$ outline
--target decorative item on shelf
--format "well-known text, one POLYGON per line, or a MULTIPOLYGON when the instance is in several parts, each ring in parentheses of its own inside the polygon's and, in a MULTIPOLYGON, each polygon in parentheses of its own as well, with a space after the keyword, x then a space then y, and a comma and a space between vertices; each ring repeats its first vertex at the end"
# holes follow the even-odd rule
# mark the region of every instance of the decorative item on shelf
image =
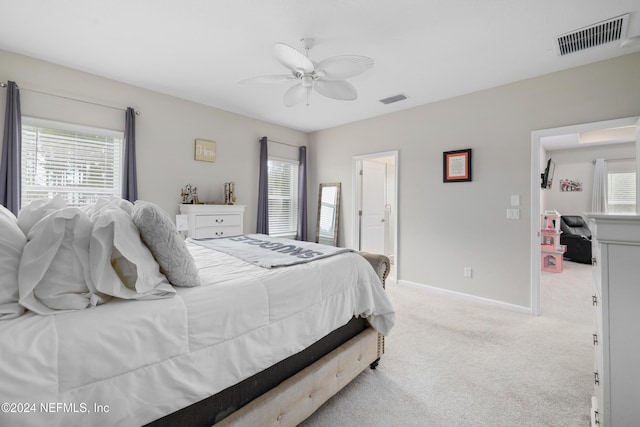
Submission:
POLYGON ((187 184, 181 191, 181 202, 184 204, 198 204, 199 202, 197 192, 197 187, 190 186, 192 184, 187 184))
POLYGON ((224 196, 225 194, 224 204, 231 205, 233 205, 236 201, 237 200, 235 194, 235 183, 233 182, 229 182, 224 184, 224 196))
POLYGON ((194 159, 199 161, 216 162, 216 143, 213 141, 209 141, 201 139, 196 139, 194 146, 194 159))
POLYGON ((443 183, 458 182, 467 182, 472 181, 472 165, 471 161, 472 153, 472 149, 465 149, 461 150, 443 152, 443 183))

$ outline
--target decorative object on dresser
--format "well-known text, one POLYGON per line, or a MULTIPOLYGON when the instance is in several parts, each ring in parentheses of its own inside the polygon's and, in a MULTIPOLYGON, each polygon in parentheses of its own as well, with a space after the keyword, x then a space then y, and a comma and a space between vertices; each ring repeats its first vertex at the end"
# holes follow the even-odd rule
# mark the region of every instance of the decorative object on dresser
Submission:
POLYGON ((221 237, 225 237, 243 234, 243 220, 245 205, 224 205, 202 204, 180 204, 180 214, 188 215, 188 225, 187 236, 196 239, 221 237))
POLYGON ((235 183, 233 182, 229 182, 224 184, 224 196, 225 194, 224 204, 229 205, 233 205, 236 201, 237 199, 235 193, 235 183))
POLYGON ((550 210, 541 215, 541 266, 543 271, 554 272, 563 272, 563 255, 567 248, 560 244, 561 239, 560 220, 561 216, 556 210, 550 210))
POLYGON ((198 161, 215 162, 216 160, 216 143, 213 141, 209 141, 201 139, 196 139, 194 145, 194 159, 198 161))
POLYGON ((640 320, 638 305, 640 298, 640 215, 619 215, 588 213, 590 227, 593 237, 592 243, 593 257, 593 282, 594 286, 593 305, 595 312, 596 325, 593 340, 595 355, 594 382, 594 395, 592 399, 591 418, 591 427, 621 427, 637 425, 640 418, 640 363, 640 337, 637 331, 640 320))
POLYGON ((181 200, 183 204, 192 204, 197 203, 199 202, 197 192, 197 187, 193 187, 191 184, 187 184, 182 190, 181 188, 181 200))

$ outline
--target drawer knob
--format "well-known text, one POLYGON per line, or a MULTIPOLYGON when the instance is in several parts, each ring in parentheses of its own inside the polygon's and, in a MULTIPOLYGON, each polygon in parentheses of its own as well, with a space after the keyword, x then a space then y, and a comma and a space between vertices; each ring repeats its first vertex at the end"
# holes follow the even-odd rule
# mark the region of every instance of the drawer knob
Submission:
POLYGON ((224 234, 224 232, 220 232, 216 231, 215 234, 217 236, 223 236, 224 234))
POLYGON ((215 221, 216 223, 220 224, 224 222, 224 219, 216 218, 215 221))
POLYGON ((597 333, 594 333, 593 336, 593 345, 596 346, 598 345, 598 337, 597 333))
POLYGON ((595 266, 597 265, 597 259, 594 257, 592 257, 591 260, 592 265, 595 266))
POLYGON ((592 298, 592 304, 593 306, 597 306, 598 304, 598 300, 596 295, 593 295, 592 298))
POLYGON ((599 375, 597 371, 595 371, 594 374, 594 383, 595 385, 599 385, 599 375))

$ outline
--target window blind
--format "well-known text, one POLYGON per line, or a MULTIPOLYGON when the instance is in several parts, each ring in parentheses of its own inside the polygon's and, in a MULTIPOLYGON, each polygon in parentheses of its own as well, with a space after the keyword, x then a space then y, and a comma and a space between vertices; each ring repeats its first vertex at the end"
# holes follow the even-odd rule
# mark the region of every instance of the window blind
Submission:
POLYGON ((24 117, 22 128, 22 189, 21 206, 25 206, 35 199, 61 195, 69 206, 79 206, 95 202, 98 198, 121 194, 121 172, 123 136, 122 132, 87 127, 65 123, 48 121, 24 117))
POLYGON ((632 213, 636 212, 636 176, 635 172, 608 172, 608 212, 613 213, 632 213))
POLYGON ((287 237, 295 237, 297 229, 298 207, 298 171, 299 165, 297 161, 282 159, 271 158, 268 162, 268 181, 269 193, 268 197, 269 213, 269 234, 274 236, 287 237))

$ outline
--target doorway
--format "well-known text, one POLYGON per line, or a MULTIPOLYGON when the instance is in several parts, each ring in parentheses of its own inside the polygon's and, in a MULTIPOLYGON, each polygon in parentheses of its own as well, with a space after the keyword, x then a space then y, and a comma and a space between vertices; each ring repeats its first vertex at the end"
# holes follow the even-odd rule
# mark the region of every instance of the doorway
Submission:
MULTIPOLYGON (((546 154, 543 140, 556 138, 561 141, 567 136, 631 126, 636 126, 635 158, 640 160, 640 117, 626 118, 547 129, 532 131, 531 136, 531 229, 530 233, 531 239, 531 287, 531 310, 533 315, 540 315, 541 311, 540 298, 541 263, 540 242, 540 230, 541 196, 540 173, 544 168, 543 164, 546 154)), ((640 161, 636 161, 636 200, 640 203, 640 161)))
POLYGON ((384 254, 390 258, 392 265, 391 279, 397 282, 398 262, 397 246, 398 214, 398 150, 385 152, 375 153, 353 157, 353 181, 354 185, 353 198, 353 239, 355 250, 384 254))

